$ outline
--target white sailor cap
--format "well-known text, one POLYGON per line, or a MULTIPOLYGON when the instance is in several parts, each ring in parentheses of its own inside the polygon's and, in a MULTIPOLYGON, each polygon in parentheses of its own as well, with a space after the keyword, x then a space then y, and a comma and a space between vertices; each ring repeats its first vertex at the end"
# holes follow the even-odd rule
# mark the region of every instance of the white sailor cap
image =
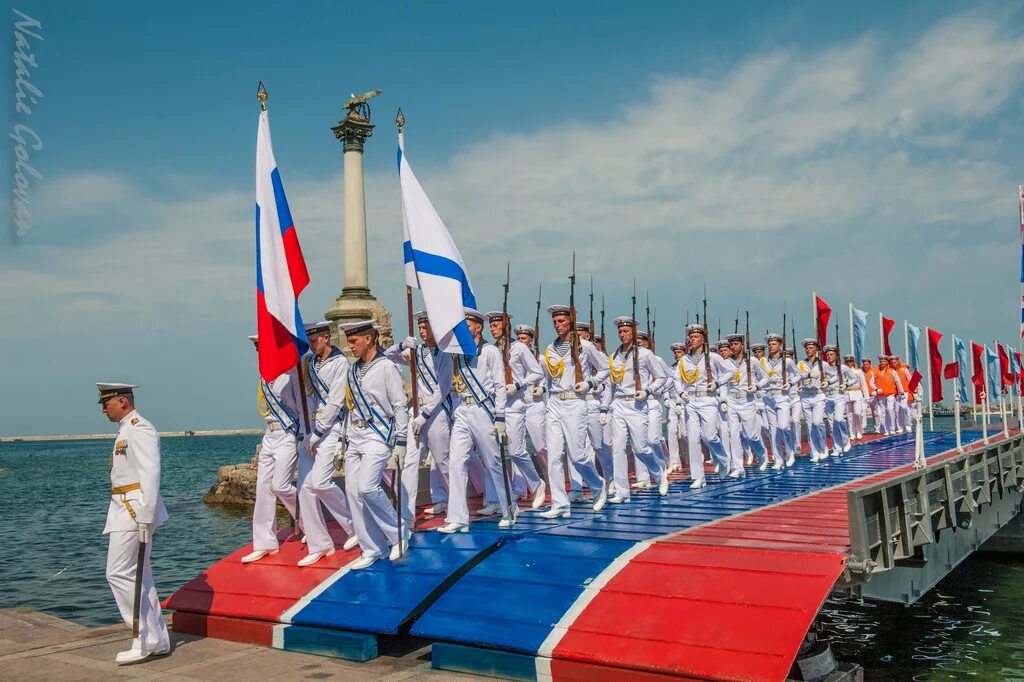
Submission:
POLYGON ((837 351, 837 347, 832 344, 828 344, 823 347, 824 352, 835 352, 837 351))
POLYGON ((670 349, 673 351, 685 351, 687 347, 686 344, 680 342, 676 342, 671 344, 670 349))
POLYGON ((99 396, 98 404, 103 404, 109 399, 120 396, 133 396, 133 389, 140 387, 135 385, 120 383, 96 383, 99 396))
POLYGON ((755 350, 764 350, 766 349, 766 345, 765 343, 755 342, 757 343, 752 343, 750 347, 752 351, 755 350))
POLYGON ((258 335, 253 334, 247 337, 254 345, 258 342, 258 335))
POLYGON ((844 362, 856 362, 856 359, 854 355, 844 355, 843 358, 844 362))
POLYGON ((465 317, 474 319, 478 321, 482 324, 486 322, 485 315, 478 310, 468 307, 464 307, 464 313, 465 317))
POLYGON ((649 339, 649 334, 644 330, 639 330, 637 333, 638 338, 646 340, 649 339))
POLYGON ((591 329, 589 322, 583 321, 578 320, 576 324, 577 330, 581 330, 589 332, 591 329))
POLYGON ((632 316, 624 315, 615 318, 613 323, 616 327, 629 326, 636 327, 636 321, 632 316))
POLYGON ((426 310, 421 310, 414 313, 414 318, 418 324, 418 322, 428 321, 428 316, 426 310))
POLYGON ((773 341, 776 341, 782 343, 784 339, 782 335, 777 333, 770 333, 766 335, 765 340, 766 343, 773 341))
MULTIPOLYGON (((493 311, 486 313, 487 322, 491 322, 502 319, 503 315, 502 311, 493 311)), ((507 314, 508 319, 511 320, 513 316, 509 313, 507 314)))
POLYGON ((687 336, 696 333, 700 333, 701 335, 705 335, 705 331, 702 325, 698 324, 691 324, 686 326, 686 332, 687 336))
POLYGON ((883 360, 888 361, 892 356, 887 355, 883 354, 878 355, 878 360, 881 361, 883 360))
POLYGON ((734 333, 732 334, 728 334, 724 339, 725 341, 730 343, 735 342, 743 342, 745 339, 744 334, 734 333))
POLYGON ((812 337, 808 337, 802 340, 802 344, 805 348, 810 345, 816 346, 816 348, 820 347, 817 339, 812 337))
POLYGON ((322 320, 317 322, 305 324, 304 327, 307 336, 313 334, 324 332, 330 332, 330 323, 326 320, 322 320))
POLYGON ((348 336, 362 334, 368 332, 377 330, 376 324, 374 320, 370 319, 348 323, 339 323, 339 328, 348 336))
POLYGON ((570 315, 570 310, 569 306, 565 305, 558 304, 547 307, 547 312, 553 317, 559 315, 570 315))
POLYGON ((730 344, 728 340, 724 339, 720 339, 714 344, 716 348, 728 347, 730 344))
POLYGON ((530 325, 526 324, 519 324, 514 327, 514 333, 517 335, 525 333, 532 337, 535 337, 535 332, 534 328, 530 325))

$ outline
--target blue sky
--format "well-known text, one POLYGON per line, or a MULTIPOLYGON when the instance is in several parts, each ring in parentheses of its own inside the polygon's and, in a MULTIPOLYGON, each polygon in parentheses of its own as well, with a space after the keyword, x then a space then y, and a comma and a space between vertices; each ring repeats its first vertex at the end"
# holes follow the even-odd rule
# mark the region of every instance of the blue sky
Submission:
MULTIPOLYGON (((14 115, 12 98, 2 114, 6 131, 21 121, 45 142, 32 161, 45 177, 32 185, 30 232, 17 243, 0 242, 0 345, 6 398, 0 435, 93 432, 108 428, 95 408, 93 382, 120 379, 141 383, 144 411, 164 430, 258 425, 254 404, 255 358, 245 338, 254 326, 252 189, 259 78, 268 86, 275 150, 313 280, 301 303, 306 320, 321 316, 341 289, 341 147, 330 131, 348 94, 380 86, 385 93, 373 103, 377 129, 365 155, 372 291, 394 311, 401 312, 400 219, 394 163, 394 110, 404 107, 409 161, 461 247, 482 306, 498 305, 505 258, 513 265, 512 311, 532 321, 537 281, 544 281, 546 305, 567 297, 565 271, 575 248, 582 282, 592 273, 613 317, 627 310, 632 277, 656 305, 661 343, 678 336, 685 310, 694 308, 707 281, 713 318, 729 328, 737 306, 750 309, 753 329, 777 328, 785 300, 802 336, 810 331, 810 291, 815 288, 844 315, 847 303, 974 339, 1016 340, 1019 254, 1016 185, 1023 181, 1024 23, 1020 4, 891 3, 644 3, 628 8, 612 3, 373 3, 371 7, 266 3, 32 3, 12 5, 43 23, 32 82, 46 94, 28 117, 14 115)), ((2 202, 10 212, 11 142, 2 202)))

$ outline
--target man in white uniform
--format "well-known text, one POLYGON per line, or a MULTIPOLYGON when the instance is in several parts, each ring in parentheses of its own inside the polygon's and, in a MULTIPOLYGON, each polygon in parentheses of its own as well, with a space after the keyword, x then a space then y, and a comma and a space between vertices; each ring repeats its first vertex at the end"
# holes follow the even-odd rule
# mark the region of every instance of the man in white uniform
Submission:
MULTIPOLYGON (((291 516, 296 517, 297 492, 293 481, 297 459, 298 434, 300 428, 301 394, 296 370, 294 368, 268 383, 261 378, 257 395, 259 413, 267 422, 257 461, 257 477, 253 515, 253 551, 241 559, 241 563, 251 563, 278 552, 279 546, 276 524, 276 504, 279 499, 291 516)), ((255 347, 259 346, 257 336, 249 336, 255 347)))
MULTIPOLYGON (((596 461, 600 468, 601 477, 609 483, 609 496, 613 496, 613 461, 611 443, 606 441, 605 434, 606 425, 601 421, 601 407, 604 393, 608 385, 607 379, 586 393, 588 434, 586 450, 588 459, 596 461)), ((571 481, 570 502, 582 501, 582 486, 574 481, 582 480, 574 467, 568 467, 571 481), (580 490, 578 499, 572 494, 574 490, 580 490)), ((578 334, 582 340, 591 341, 592 335, 589 323, 577 321, 578 334)), ((606 365, 608 356, 595 344, 595 349, 606 365)))
POLYGON ((122 618, 128 627, 133 628, 135 584, 141 569, 141 590, 138 615, 138 630, 130 649, 117 654, 116 661, 119 665, 139 662, 151 656, 170 654, 170 640, 153 580, 150 559, 153 535, 157 527, 167 521, 167 512, 160 493, 160 439, 153 425, 135 410, 132 384, 97 384, 100 405, 108 420, 119 425, 110 465, 111 495, 103 534, 108 534, 107 580, 122 618))
POLYGON ((668 371, 668 376, 673 378, 663 391, 668 412, 667 435, 667 443, 669 454, 669 464, 668 468, 670 472, 682 471, 682 466, 680 454, 680 443, 685 437, 685 405, 679 393, 677 383, 674 378, 678 371, 679 362, 686 351, 686 345, 678 342, 671 345, 674 361, 668 371))
POLYGON ((854 442, 863 438, 866 425, 868 387, 865 375, 856 365, 855 357, 847 354, 844 358, 844 362, 850 373, 851 381, 846 390, 848 405, 848 419, 850 430, 850 440, 854 442))
POLYGON ((825 414, 830 423, 830 432, 834 449, 830 453, 832 457, 838 457, 850 450, 849 427, 846 416, 847 399, 846 394, 846 386, 852 379, 847 369, 839 360, 837 347, 833 345, 826 345, 824 349, 826 361, 824 367, 826 382, 824 389, 825 397, 825 414))
POLYGON ((761 362, 769 378, 769 382, 765 389, 764 402, 774 460, 773 469, 780 469, 779 463, 780 459, 784 460, 785 466, 792 467, 795 461, 795 450, 792 439, 791 419, 792 415, 790 385, 798 382, 799 376, 796 363, 783 352, 783 337, 779 334, 769 334, 766 338, 768 352, 761 362))
POLYGON ((686 405, 686 426, 690 475, 693 480, 690 487, 695 490, 705 487, 706 481, 702 455, 700 447, 702 442, 706 445, 717 467, 728 468, 729 460, 719 433, 719 423, 728 408, 720 394, 732 373, 731 367, 718 353, 706 352, 705 332, 703 326, 694 324, 687 327, 689 350, 679 361, 674 379, 677 383, 677 390, 686 405), (710 377, 706 370, 710 366, 710 377))
MULTIPOLYGON (((748 448, 761 463, 761 471, 767 470, 768 462, 767 451, 762 439, 760 417, 757 411, 756 394, 768 384, 768 376, 761 364, 753 359, 749 360, 749 375, 744 334, 729 334, 726 339, 730 345, 731 356, 729 360, 735 368, 727 388, 728 416, 732 443, 730 477, 737 478, 745 475, 743 452, 748 448)), ((782 460, 778 458, 775 462, 781 466, 782 460)))
POLYGON ((800 382, 800 399, 803 412, 807 419, 808 437, 811 453, 811 462, 817 462, 828 458, 828 454, 824 419, 825 403, 825 396, 823 392, 822 368, 823 364, 820 359, 818 341, 812 337, 803 340, 806 358, 798 363, 800 382))

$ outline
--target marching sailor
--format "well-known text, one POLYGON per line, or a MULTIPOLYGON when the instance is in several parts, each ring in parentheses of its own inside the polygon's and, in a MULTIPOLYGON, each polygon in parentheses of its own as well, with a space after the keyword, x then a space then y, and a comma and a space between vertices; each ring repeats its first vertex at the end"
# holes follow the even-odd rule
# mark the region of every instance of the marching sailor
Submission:
MULTIPOLYGON (((749 364, 749 375, 743 334, 730 334, 726 338, 730 345, 731 357, 729 361, 735 366, 727 388, 728 416, 732 443, 731 454, 732 455, 730 477, 737 478, 745 475, 743 452, 745 448, 749 448, 756 458, 761 461, 760 471, 765 471, 768 466, 768 456, 761 434, 761 422, 757 411, 756 394, 769 383, 769 377, 759 362, 751 360, 749 364)), ((775 456, 776 469, 782 468, 782 457, 775 456)))
POLYGON ((881 354, 878 359, 878 366, 875 372, 876 400, 877 411, 875 415, 881 427, 881 435, 896 434, 896 417, 895 413, 897 401, 902 397, 901 382, 895 370, 889 366, 889 357, 881 354))
POLYGON ((493 484, 502 516, 499 528, 510 528, 515 522, 515 502, 509 500, 507 492, 511 485, 511 480, 506 480, 501 459, 500 441, 507 440, 505 418, 507 394, 501 353, 496 346, 484 342, 481 335, 485 318, 483 314, 473 308, 464 308, 465 319, 477 350, 474 356, 458 355, 454 357, 453 380, 459 399, 455 407, 449 457, 449 503, 445 524, 437 529, 443 533, 467 532, 469 528, 469 514, 467 498, 467 462, 474 448, 478 451, 486 476, 493 484))
MULTIPOLYGON (((548 309, 557 338, 546 348, 544 355, 548 398, 546 422, 546 442, 548 449, 548 478, 551 497, 551 508, 540 515, 546 518, 570 517, 570 500, 565 491, 565 459, 567 451, 570 463, 593 493, 593 511, 601 511, 607 500, 607 482, 598 473, 593 459, 589 458, 586 450, 588 409, 585 396, 600 386, 609 377, 608 365, 602 361, 603 356, 591 342, 579 338, 579 356, 575 359, 573 349, 573 332, 569 307, 564 305, 552 305, 548 309), (576 382, 577 360, 582 381, 576 382)), ((600 420, 607 423, 607 414, 600 420)))
POLYGON ((791 425, 792 414, 790 390, 790 382, 796 383, 799 377, 796 363, 783 352, 783 337, 779 334, 770 333, 766 338, 768 353, 761 361, 769 379, 765 392, 764 402, 774 460, 773 468, 779 469, 779 460, 785 457, 785 466, 792 467, 795 461, 795 450, 791 425), (783 366, 785 362, 786 382, 783 381, 783 366))
MULTIPOLYGON (((765 401, 765 391, 762 390, 755 393, 755 403, 757 412, 761 425, 761 433, 762 441, 766 447, 771 446, 773 451, 773 456, 775 453, 775 448, 769 427, 769 423, 765 401)), ((766 350, 767 346, 766 342, 753 342, 750 346, 750 352, 754 361, 760 364, 767 374, 766 363, 766 350)), ((753 454, 748 449, 747 454, 747 464, 753 464, 753 454)), ((780 458, 784 461, 786 457, 783 451, 780 458)))
POLYGON ((133 631, 134 638, 130 649, 117 654, 116 661, 119 665, 139 662, 151 656, 170 654, 170 640, 153 580, 150 558, 154 532, 168 517, 160 491, 160 439, 153 425, 135 410, 133 390, 137 385, 101 383, 97 385, 102 410, 109 420, 119 425, 110 465, 111 495, 103 533, 109 537, 106 577, 123 620, 133 631), (137 580, 141 582, 136 629, 133 623, 135 619, 135 596, 137 580))
POLYGON ((705 351, 706 345, 705 329, 700 325, 692 324, 687 327, 689 350, 680 360, 674 379, 677 383, 677 389, 686 404, 685 416, 690 474, 693 479, 690 488, 695 489, 706 487, 706 482, 701 447, 702 442, 706 445, 717 467, 728 467, 729 459, 719 434, 719 423, 727 408, 724 400, 720 400, 720 387, 724 387, 732 373, 732 368, 719 354, 705 351), (711 370, 710 378, 707 373, 709 365, 711 370))
POLYGON ((307 394, 312 410, 311 433, 306 435, 304 448, 313 458, 313 463, 298 491, 299 506, 309 554, 298 562, 298 566, 308 566, 335 552, 334 542, 328 531, 323 512, 324 507, 348 536, 344 545, 345 550, 352 549, 357 543, 345 494, 334 482, 337 454, 343 435, 343 422, 346 416, 345 396, 350 364, 340 350, 330 343, 330 323, 325 320, 305 326, 311 353, 303 359, 307 394))
MULTIPOLYGON (((875 382, 876 371, 871 362, 870 358, 864 357, 861 362, 861 370, 864 376, 867 389, 865 395, 866 411, 871 415, 874 422, 874 433, 881 433, 881 423, 880 414, 876 399, 877 389, 875 382)), ((865 431, 867 427, 866 416, 863 425, 865 431)))
MULTIPOLYGON (((610 498, 614 495, 614 486, 613 475, 614 465, 611 440, 606 437, 607 424, 601 422, 601 409, 605 392, 608 388, 610 382, 606 379, 585 394, 587 409, 588 438, 587 445, 587 459, 595 460, 601 469, 600 473, 602 478, 608 482, 609 489, 608 494, 610 498)), ((582 340, 591 341, 591 334, 590 323, 577 321, 577 332, 582 340)), ((603 360, 602 366, 607 363, 607 355, 594 343, 595 351, 603 360)), ((575 468, 570 467, 570 478, 576 473, 575 468)), ((569 501, 574 501, 571 493, 569 501)))
MULTIPOLYGON (((668 411, 667 424, 669 460, 668 468, 670 472, 682 470, 680 451, 680 442, 685 436, 685 405, 679 393, 677 384, 674 380, 669 383, 664 392, 668 411)), ((669 369, 668 377, 674 377, 678 369, 679 362, 686 351, 686 344, 677 342, 670 345, 675 360, 669 369)))
MULTIPOLYGON (((799 389, 802 383, 798 372, 792 378, 788 377, 790 386, 788 393, 791 410, 792 456, 802 456, 803 452, 802 433, 802 425, 803 407, 800 397, 799 389)), ((795 349, 784 349, 785 357, 796 365, 796 356, 795 349)))
POLYGON ((869 394, 869 390, 864 372, 858 369, 853 355, 845 355, 844 360, 850 376, 850 383, 846 389, 848 404, 848 417, 851 441, 856 441, 863 438, 866 424, 866 399, 869 394))
MULTIPOLYGON (((543 379, 543 373, 528 344, 520 342, 517 334, 516 340, 510 340, 508 348, 508 364, 505 379, 511 378, 511 382, 505 385, 507 400, 505 412, 505 421, 509 442, 509 457, 525 480, 527 491, 532 496, 532 508, 539 509, 545 501, 546 485, 539 474, 528 451, 527 442, 527 409, 537 396, 533 388, 543 379)), ((487 313, 491 334, 499 348, 504 342, 512 316, 508 314, 506 319, 501 311, 487 313)))
MULTIPOLYGON (((527 433, 533 446, 534 456, 542 471, 547 471, 547 453, 545 445, 545 437, 546 403, 544 399, 545 389, 545 383, 542 370, 541 380, 531 388, 533 395, 533 400, 526 403, 526 423, 527 433)), ((517 339, 529 349, 534 348, 536 333, 534 327, 528 324, 517 324, 514 329, 517 339)), ((537 360, 537 354, 533 358, 537 360)))
POLYGON ((813 338, 805 338, 803 344, 807 358, 798 363, 800 383, 800 399, 802 410, 807 420, 808 438, 811 451, 811 462, 826 460, 828 456, 824 419, 825 397, 822 391, 823 380, 818 341, 813 338))
POLYGON ((356 537, 362 552, 361 558, 348 565, 349 570, 362 570, 388 554, 393 561, 404 555, 411 529, 404 523, 399 537, 399 518, 382 486, 384 471, 392 457, 396 460, 394 468, 402 470, 406 451, 406 435, 408 428, 407 402, 400 371, 378 344, 378 332, 372 319, 339 325, 346 337, 350 352, 355 359, 348 370, 345 397, 347 412, 343 433, 346 491, 356 537))
POLYGON ((895 410, 896 430, 908 433, 913 432, 914 419, 916 415, 914 396, 909 390, 909 386, 912 376, 909 366, 903 363, 899 356, 893 356, 890 361, 890 365, 895 371, 898 377, 902 391, 896 402, 895 410))
MULTIPOLYGON (((731 432, 727 409, 726 393, 727 389, 724 383, 720 383, 720 396, 722 400, 722 414, 718 425, 720 439, 727 454, 729 463, 724 468, 727 474, 732 472, 732 445, 731 432)), ((715 342, 716 354, 726 361, 730 371, 728 381, 731 381, 733 365, 729 361, 731 357, 731 347, 728 341, 723 338, 715 342)), ((714 472, 719 474, 723 466, 716 462, 714 466, 714 472)))
POLYGON ((831 456, 838 457, 851 449, 849 433, 849 427, 846 417, 846 385, 852 385, 853 377, 849 374, 849 370, 839 361, 837 347, 833 345, 826 345, 824 349, 825 355, 824 374, 826 379, 824 388, 825 400, 825 415, 829 418, 833 447, 831 456))
MULTIPOLYGON (((659 484, 659 495, 667 495, 669 482, 668 471, 660 455, 658 439, 652 439, 650 403, 656 402, 655 396, 668 380, 667 374, 652 352, 639 344, 635 320, 629 316, 620 316, 614 321, 621 344, 609 359, 610 377, 610 390, 606 391, 601 410, 607 420, 609 411, 613 429, 613 472, 616 494, 607 501, 613 504, 629 502, 628 462, 626 455, 627 437, 631 444, 636 461, 641 462, 659 484), (639 370, 639 377, 633 372, 639 370)), ((660 410, 658 416, 660 428, 660 410)))
MULTIPOLYGON (((276 525, 276 504, 279 499, 292 517, 296 517, 297 492, 292 480, 296 469, 299 426, 298 416, 301 410, 301 394, 296 370, 292 369, 268 383, 261 378, 257 395, 260 415, 266 420, 266 428, 260 447, 257 463, 256 497, 253 510, 253 551, 241 559, 241 563, 250 563, 277 552, 279 547, 276 525)), ((257 347, 258 339, 256 335, 248 337, 257 347)))
POLYGON ((407 455, 402 473, 403 522, 412 528, 415 522, 415 510, 419 487, 419 465, 429 453, 430 461, 429 483, 432 506, 424 511, 429 515, 438 515, 447 511, 451 422, 454 406, 451 394, 453 365, 451 354, 440 352, 425 311, 415 313, 418 332, 423 342, 418 344, 412 336, 386 350, 385 355, 398 365, 410 366, 410 358, 414 358, 416 371, 418 414, 410 420, 407 441, 418 439, 418 448, 415 455, 407 455))
POLYGON ((647 332, 643 330, 637 330, 638 346, 650 351, 655 362, 659 364, 666 379, 659 391, 655 395, 655 400, 648 400, 650 440, 655 446, 655 453, 661 458, 663 466, 667 468, 669 460, 668 444, 663 431, 664 417, 664 407, 662 402, 666 394, 671 391, 674 383, 671 379, 671 373, 667 363, 655 351, 647 332))

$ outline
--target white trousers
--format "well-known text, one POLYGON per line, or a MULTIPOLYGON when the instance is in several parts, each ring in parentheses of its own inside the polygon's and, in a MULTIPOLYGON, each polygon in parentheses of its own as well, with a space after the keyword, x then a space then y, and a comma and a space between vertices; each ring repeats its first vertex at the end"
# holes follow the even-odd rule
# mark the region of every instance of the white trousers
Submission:
POLYGON ((846 417, 846 396, 841 392, 834 395, 826 396, 825 407, 825 414, 830 418, 830 430, 832 438, 833 448, 838 449, 844 448, 849 442, 849 427, 846 417))
POLYGON ((677 470, 681 468, 680 445, 680 441, 684 438, 685 432, 685 408, 680 408, 678 413, 677 408, 670 406, 668 410, 667 437, 667 444, 669 456, 669 470, 677 470))
POLYGON ((419 470, 422 462, 429 452, 431 459, 429 480, 431 500, 434 505, 447 502, 448 494, 450 429, 447 415, 439 408, 420 429, 418 443, 410 428, 407 432, 408 451, 405 460, 401 477, 402 493, 402 513, 403 523, 410 529, 414 527, 416 515, 416 502, 419 491, 419 470))
POLYGON ((508 517, 508 503, 498 444, 491 419, 486 410, 478 405, 460 404, 455 408, 449 457, 449 497, 446 522, 469 525, 469 514, 467 496, 467 463, 474 448, 478 452, 485 476, 493 486, 495 498, 500 506, 503 517, 508 517))
POLYGON ((801 409, 807 421, 808 438, 812 456, 826 454, 827 444, 824 420, 825 402, 825 395, 819 391, 813 391, 801 390, 800 395, 801 409))
POLYGON ((705 479, 701 442, 706 444, 713 460, 721 467, 728 469, 729 459, 719 434, 721 418, 718 398, 713 396, 689 398, 686 408, 686 424, 690 473, 694 481, 701 481, 705 479))
POLYGON ((774 460, 779 461, 785 459, 794 449, 792 440, 793 436, 791 423, 792 413, 789 396, 782 394, 777 395, 768 395, 764 398, 765 408, 765 413, 774 460))
POLYGON ((351 535, 353 531, 352 519, 345 493, 334 483, 335 459, 340 442, 340 429, 334 426, 317 445, 312 466, 298 493, 299 502, 308 551, 312 553, 330 550, 334 547, 334 542, 328 531, 323 511, 324 507, 347 534, 351 535))
POLYGON ((257 551, 273 551, 279 548, 276 525, 276 504, 278 499, 294 518, 296 510, 296 489, 292 482, 297 457, 296 438, 289 432, 282 429, 275 431, 266 431, 263 437, 260 452, 257 461, 257 476, 255 502, 253 512, 253 548, 257 551))
POLYGON ((858 390, 856 391, 847 391, 847 417, 851 438, 861 438, 864 432, 866 423, 866 404, 864 396, 862 392, 858 390))
POLYGON ((536 412, 531 414, 527 409, 528 405, 522 399, 516 398, 507 405, 505 413, 507 431, 509 438, 509 457, 525 480, 525 492, 534 492, 541 482, 541 478, 529 453, 527 438, 529 430, 528 423, 531 419, 536 421, 538 416, 536 412))
POLYGON ((795 455, 802 455, 803 450, 802 443, 802 424, 801 419, 803 415, 803 406, 798 393, 788 395, 791 409, 791 420, 792 442, 793 448, 795 455))
MULTIPOLYGON (((108 552, 106 568, 106 577, 121 616, 126 625, 131 629, 133 618, 134 592, 139 546, 138 530, 112 532, 108 534, 108 552)), ((154 651, 168 647, 170 642, 168 632, 162 616, 160 604, 153 580, 150 558, 153 542, 152 535, 147 545, 142 573, 142 587, 140 597, 139 626, 139 638, 133 643, 133 647, 144 646, 147 651, 154 651)))
POLYGON ((563 509, 569 507, 569 499, 565 490, 565 464, 567 452, 571 470, 575 469, 583 481, 595 495, 599 493, 605 482, 598 473, 593 459, 588 457, 586 446, 588 430, 588 409, 586 400, 560 400, 552 398, 547 402, 546 425, 546 441, 548 449, 548 477, 553 509, 563 509))
MULTIPOLYGON (((606 437, 606 433, 610 436, 611 417, 609 416, 609 424, 603 426, 600 422, 600 400, 587 400, 587 443, 586 447, 587 457, 592 461, 596 461, 600 468, 600 476, 607 481, 612 481, 614 474, 614 462, 612 454, 612 448, 610 439, 606 437)), ((570 473, 575 473, 575 469, 570 466, 570 473)))
POLYGON ((768 456, 761 435, 761 421, 757 411, 756 399, 750 395, 740 398, 728 397, 728 416, 731 441, 730 470, 744 472, 744 449, 749 448, 759 460, 763 461, 768 456))
POLYGON ((912 408, 905 393, 902 398, 898 397, 895 399, 896 405, 895 413, 896 419, 896 426, 898 430, 903 431, 911 424, 912 408))
POLYGON ((656 482, 660 482, 664 466, 659 451, 659 440, 651 440, 650 413, 646 401, 616 400, 611 403, 613 469, 613 473, 616 492, 619 498, 629 499, 628 460, 626 454, 627 437, 632 445, 633 452, 638 466, 642 463, 656 482))
POLYGON ((879 395, 875 397, 876 417, 876 422, 880 428, 880 433, 886 434, 895 432, 896 426, 896 416, 895 412, 897 395, 879 395))
POLYGON ((350 441, 345 454, 346 475, 345 485, 353 526, 364 557, 387 557, 391 547, 398 542, 397 514, 382 486, 383 475, 390 453, 389 447, 376 437, 365 434, 361 434, 350 441))

